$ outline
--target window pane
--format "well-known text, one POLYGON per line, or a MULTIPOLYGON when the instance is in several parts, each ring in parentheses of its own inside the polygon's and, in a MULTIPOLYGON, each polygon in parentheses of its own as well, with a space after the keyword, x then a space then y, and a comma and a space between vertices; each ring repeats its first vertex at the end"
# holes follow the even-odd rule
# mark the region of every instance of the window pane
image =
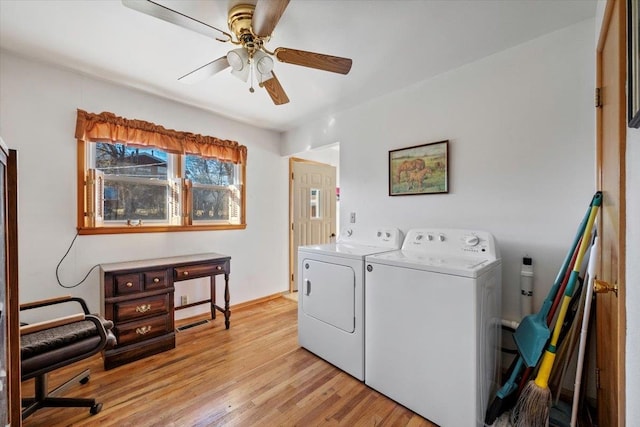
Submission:
POLYGON ((167 180, 167 155, 164 151, 153 148, 140 148, 130 147, 120 144, 96 143, 96 168, 102 171, 107 175, 115 175, 119 176, 153 178, 167 180))
POLYGON ((104 193, 104 212, 106 221, 139 220, 145 221, 150 220, 167 220, 167 186, 124 181, 119 181, 105 178, 104 193))
POLYGON ((220 185, 225 186, 235 184, 235 173, 236 165, 230 162, 224 162, 214 159, 201 157, 193 155, 186 155, 185 168, 185 177, 190 180, 195 184, 199 184, 220 185))
POLYGON ((312 188, 310 191, 310 219, 321 219, 321 209, 320 202, 321 204, 320 194, 321 190, 312 188))
POLYGON ((193 204, 193 221, 229 220, 229 191, 225 189, 206 187, 194 187, 192 190, 193 204))

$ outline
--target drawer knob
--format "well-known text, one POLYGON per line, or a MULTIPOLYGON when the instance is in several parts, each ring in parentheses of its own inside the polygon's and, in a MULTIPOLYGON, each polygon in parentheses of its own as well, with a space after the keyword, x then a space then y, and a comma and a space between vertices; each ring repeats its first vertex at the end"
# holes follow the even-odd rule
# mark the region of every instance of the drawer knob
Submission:
POLYGON ((136 334, 140 335, 144 335, 150 332, 151 330, 151 326, 147 325, 139 328, 136 328, 136 334))
POLYGON ((188 271, 184 271, 183 274, 184 276, 188 276, 189 274, 189 272, 188 271))
POLYGON ((134 285, 133 284, 132 282, 127 282, 125 285, 130 288, 134 285))
POLYGON ((145 304, 136 307, 136 312, 143 313, 144 313, 150 310, 151 309, 151 305, 149 304, 145 304))
POLYGON ((156 277, 153 279, 154 284, 155 283, 159 283, 160 281, 160 279, 156 277))
POLYGON ((222 270, 222 267, 221 266, 217 266, 216 269, 218 270, 222 270))

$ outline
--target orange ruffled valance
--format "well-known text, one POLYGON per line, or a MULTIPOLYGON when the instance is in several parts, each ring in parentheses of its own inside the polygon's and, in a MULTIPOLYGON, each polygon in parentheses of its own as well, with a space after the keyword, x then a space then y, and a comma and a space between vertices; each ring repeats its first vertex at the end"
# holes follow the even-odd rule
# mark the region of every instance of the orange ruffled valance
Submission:
POLYGON ((103 112, 99 114, 91 113, 78 109, 75 135, 76 139, 88 142, 115 142, 138 146, 150 146, 159 148, 168 152, 179 154, 193 154, 225 161, 230 161, 237 164, 246 164, 247 156, 247 147, 242 145, 235 141, 223 140, 213 137, 167 129, 162 126, 140 120, 132 120, 120 117, 110 112, 103 112))

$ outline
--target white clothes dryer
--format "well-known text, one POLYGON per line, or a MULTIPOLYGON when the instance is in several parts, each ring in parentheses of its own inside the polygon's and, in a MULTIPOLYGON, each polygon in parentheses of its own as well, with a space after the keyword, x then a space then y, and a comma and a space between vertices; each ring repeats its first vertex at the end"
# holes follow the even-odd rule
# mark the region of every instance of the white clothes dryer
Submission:
POLYGON ((341 232, 336 243, 318 245, 302 246, 298 248, 298 336, 300 345, 361 381, 364 379, 364 256, 399 249, 402 244, 402 232, 396 228, 362 228, 348 227, 341 232))
POLYGON ((401 250, 366 256, 365 337, 365 383, 378 391, 442 427, 483 426, 484 414, 492 392, 496 390, 499 383, 501 295, 501 259, 493 237, 488 232, 448 229, 416 229, 408 231, 401 250))

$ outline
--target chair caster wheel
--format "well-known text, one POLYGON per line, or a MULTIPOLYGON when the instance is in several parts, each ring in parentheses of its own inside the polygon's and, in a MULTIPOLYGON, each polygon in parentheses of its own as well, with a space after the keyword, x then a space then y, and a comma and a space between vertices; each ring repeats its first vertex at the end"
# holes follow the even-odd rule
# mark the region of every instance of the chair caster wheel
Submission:
POLYGON ((89 382, 90 377, 89 376, 85 376, 87 377, 82 378, 79 382, 84 385, 85 384, 89 382))
POLYGON ((90 412, 91 415, 94 415, 100 412, 102 408, 103 404, 101 403, 96 403, 91 407, 90 412))

